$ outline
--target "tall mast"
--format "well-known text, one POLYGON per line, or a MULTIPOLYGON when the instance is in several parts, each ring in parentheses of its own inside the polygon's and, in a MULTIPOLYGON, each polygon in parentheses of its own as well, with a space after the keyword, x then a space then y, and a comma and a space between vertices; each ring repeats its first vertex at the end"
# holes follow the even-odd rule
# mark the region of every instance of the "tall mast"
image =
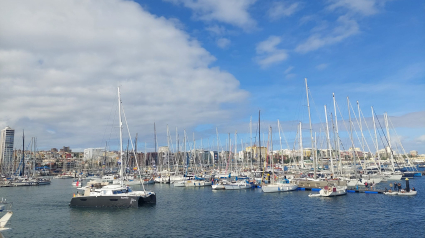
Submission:
POLYGON ((310 129, 311 139, 312 154, 313 158, 314 175, 314 179, 316 179, 316 172, 317 174, 316 167, 316 162, 315 157, 313 151, 313 145, 314 145, 312 129, 311 116, 310 109, 308 88, 307 82, 307 78, 305 78, 306 91, 307 97, 308 110, 309 118, 310 129))
MULTIPOLYGON (((359 124, 361 135, 361 143, 362 151, 365 151, 364 146, 364 137, 362 129, 361 111, 360 108, 358 100, 357 102, 358 110, 359 118, 359 122, 360 120, 359 124)), ((365 162, 365 157, 364 160, 365 162)))
POLYGON ((184 161, 185 165, 185 178, 187 175, 187 169, 188 165, 187 156, 187 150, 186 143, 187 139, 186 136, 186 132, 184 129, 184 155, 185 159, 184 157, 185 163, 184 161))
POLYGON ((371 108, 372 112, 373 124, 374 128, 375 140, 376 145, 375 147, 378 160, 379 169, 380 173, 381 171, 380 156, 378 150, 379 150, 379 146, 378 141, 376 127, 375 121, 374 110, 372 106, 371 108))
MULTIPOLYGON (((218 129, 216 126, 217 145, 217 161, 219 173, 220 173, 220 157, 219 144, 219 140, 218 129)), ((212 162, 215 163, 215 162, 216 161, 212 162)))
POLYGON ((155 167, 158 168, 157 162, 159 164, 160 164, 159 159, 157 153, 157 140, 156 129, 156 125, 154 121, 154 135, 155 151, 155 158, 154 160, 155 162, 155 167), (155 159, 158 160, 158 162, 157 160, 156 162, 155 159))
POLYGON ((283 158, 283 151, 282 147, 281 134, 281 129, 279 119, 278 121, 278 128, 279 134, 280 148, 280 152, 279 154, 281 155, 281 159, 282 167, 283 169, 283 163, 284 165, 283 158))
POLYGON ((258 123, 259 129, 259 154, 260 158, 259 162, 260 161, 259 167, 260 169, 262 164, 261 149, 261 133, 260 118, 260 109, 259 112, 259 125, 258 123))
POLYGON ((25 176, 25 151, 24 144, 25 146, 24 142, 25 143, 24 129, 23 132, 23 138, 22 136, 23 140, 22 155, 23 166, 22 171, 22 176, 25 176))
POLYGON ((304 167, 304 158, 303 151, 302 136, 302 124, 300 121, 299 127, 300 139, 299 137, 300 143, 300 148, 301 156, 300 161, 301 159, 300 163, 301 161, 301 167, 304 167))
POLYGON ((237 171, 237 131, 235 131, 235 152, 234 156, 235 162, 235 171, 237 171))
POLYGON ((330 141, 329 128, 328 124, 327 109, 326 105, 324 105, 325 115, 326 123, 327 139, 327 143, 330 157, 331 167, 331 171, 333 175, 334 176, 335 176, 334 173, 334 169, 332 155, 332 149, 330 141))
POLYGON ((253 150, 252 146, 253 148, 252 139, 252 117, 251 115, 250 122, 250 142, 251 146, 250 144, 251 150, 250 156, 251 162, 251 171, 253 168, 253 162, 252 164, 253 156, 253 150))
POLYGON ((350 131, 350 136, 352 147, 352 149, 354 157, 353 161, 354 165, 354 171, 356 178, 357 176, 357 170, 356 157, 356 153, 354 145, 353 136, 352 126, 351 117, 351 111, 350 106, 349 97, 347 97, 347 101, 349 117, 350 131))
POLYGON ((118 103, 119 115, 119 119, 120 137, 120 160, 121 164, 120 173, 120 182, 122 187, 123 185, 123 179, 124 163, 122 155, 123 155, 123 151, 122 134, 122 127, 123 129, 121 114, 121 104, 120 93, 120 89, 118 86, 118 103))
POLYGON ((272 179, 273 183, 275 182, 274 179, 274 171, 273 156, 273 144, 272 139, 273 141, 272 136, 272 128, 271 125, 269 130, 270 130, 269 134, 270 132, 270 155, 271 161, 272 175, 272 179))
POLYGON ((342 162, 340 156, 340 147, 339 138, 338 125, 337 120, 336 105, 335 96, 333 92, 333 101, 334 107, 335 123, 336 139, 335 139, 337 143, 336 144, 336 160, 339 160, 339 164, 338 166, 340 170, 341 174, 342 172, 342 162))
POLYGON ((384 117, 386 129, 387 130, 388 142, 389 147, 390 151, 390 155, 392 167, 393 167, 393 171, 395 171, 394 159, 392 150, 391 145, 390 133, 388 123, 388 118, 387 113, 384 113, 384 117))
POLYGON ((167 125, 167 145, 168 147, 167 152, 168 168, 168 173, 170 173, 170 160, 169 156, 170 146, 170 134, 168 124, 167 125))

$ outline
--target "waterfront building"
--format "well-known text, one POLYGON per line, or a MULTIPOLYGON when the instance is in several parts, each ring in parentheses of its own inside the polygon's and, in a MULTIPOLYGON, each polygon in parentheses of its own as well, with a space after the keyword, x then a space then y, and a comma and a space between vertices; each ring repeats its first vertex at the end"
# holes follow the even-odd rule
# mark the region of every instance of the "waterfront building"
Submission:
POLYGON ((11 170, 10 169, 11 164, 12 166, 13 156, 14 136, 14 129, 9 128, 11 127, 7 127, 1 131, 0 140, 0 164, 1 172, 6 173, 11 170))
POLYGON ((417 157, 418 155, 418 151, 414 150, 412 150, 411 152, 410 150, 410 155, 413 157, 417 157))
POLYGON ((98 158, 103 156, 104 154, 105 149, 103 148, 86 148, 88 149, 84 149, 84 160, 93 159, 98 159, 98 158))

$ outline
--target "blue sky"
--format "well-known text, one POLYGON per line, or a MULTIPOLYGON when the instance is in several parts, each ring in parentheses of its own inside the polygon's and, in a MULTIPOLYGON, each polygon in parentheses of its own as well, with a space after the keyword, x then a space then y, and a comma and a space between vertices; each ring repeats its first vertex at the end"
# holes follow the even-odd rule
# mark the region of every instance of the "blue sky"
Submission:
POLYGON ((185 128, 189 134, 196 131, 196 138, 214 138, 217 126, 224 144, 226 135, 237 130, 246 142, 250 117, 256 122, 258 110, 262 111, 263 126, 273 125, 275 132, 277 118, 282 122, 290 140, 294 140, 297 121, 302 121, 305 144, 309 147, 308 124, 304 78, 307 78, 311 94, 312 120, 316 124, 324 121, 323 105, 327 105, 329 111, 333 111, 332 94, 334 92, 344 118, 348 118, 346 96, 350 97, 351 102, 355 108, 357 99, 367 120, 371 118, 370 106, 374 107, 377 114, 388 113, 406 150, 416 150, 425 154, 425 46, 425 4, 421 1, 381 0, 325 0, 319 1, 219 0, 149 0, 127 1, 117 0, 76 2, 71 0, 59 2, 36 1, 32 4, 24 4, 20 1, 4 1, 0 9, 16 8, 15 15, 0 11, 0 27, 8 33, 0 37, 0 59, 5 65, 0 71, 0 83, 9 88, 0 107, 0 126, 10 125, 18 130, 25 128, 47 148, 68 145, 74 148, 101 147, 109 124, 113 124, 111 115, 116 102, 116 86, 122 86, 123 102, 127 109, 133 133, 139 132, 140 141, 145 141, 152 147, 153 122, 156 122, 160 145, 166 144, 165 133, 167 123, 172 128, 178 127, 181 136, 185 128), (40 18, 31 9, 44 13, 46 17, 40 18))
MULTIPOLYGON (((202 17, 215 10, 202 12, 195 7, 186 6, 184 1, 138 1, 142 6, 155 15, 178 19, 185 31, 200 42, 217 60, 211 65, 232 73, 240 82, 240 87, 251 94, 247 106, 251 108, 250 112, 261 109, 265 120, 301 120, 305 122, 307 110, 299 114, 300 99, 305 106, 305 98, 304 78, 307 77, 312 95, 321 113, 325 103, 332 110, 332 92, 336 93, 338 101, 347 109, 345 101, 348 95, 354 105, 358 99, 366 116, 371 117, 370 106, 373 106, 379 115, 386 111, 391 116, 400 116, 413 112, 425 111, 425 100, 423 93, 425 86, 425 27, 425 5, 419 1, 245 1, 251 3, 245 10, 254 24, 238 25, 237 20, 230 21, 218 17, 202 21, 202 17), (267 41, 272 36, 279 42, 273 46, 271 53, 258 54, 256 49, 261 42, 267 41), (260 64, 258 57, 267 57, 282 49, 287 56, 268 64, 260 64), (224 47, 218 44, 220 38, 226 38, 229 43, 224 47), (322 42, 316 46, 307 39, 315 39, 322 42), (216 29, 216 34, 210 29, 216 29)), ((400 127, 398 133, 410 138, 416 138, 425 134, 425 124, 415 129, 400 127)), ((414 148, 424 153, 425 146, 423 141, 414 148)), ((185 1, 198 5, 209 5, 198 1, 185 1)), ((317 117, 312 120, 318 122, 317 117)))

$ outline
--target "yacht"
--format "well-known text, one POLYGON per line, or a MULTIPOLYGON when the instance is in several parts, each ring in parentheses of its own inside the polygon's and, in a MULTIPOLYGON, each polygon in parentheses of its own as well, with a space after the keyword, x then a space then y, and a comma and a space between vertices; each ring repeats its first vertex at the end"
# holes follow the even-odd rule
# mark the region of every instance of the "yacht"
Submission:
POLYGON ((69 205, 72 207, 137 207, 146 204, 156 204, 156 196, 155 192, 145 191, 143 184, 142 183, 143 191, 133 191, 130 187, 125 185, 124 176, 125 160, 123 159, 122 136, 122 131, 123 127, 121 115, 123 113, 121 108, 120 90, 118 86, 118 107, 120 135, 120 158, 121 164, 120 169, 119 184, 106 185, 99 188, 93 186, 85 188, 82 194, 78 193, 73 196, 69 205))

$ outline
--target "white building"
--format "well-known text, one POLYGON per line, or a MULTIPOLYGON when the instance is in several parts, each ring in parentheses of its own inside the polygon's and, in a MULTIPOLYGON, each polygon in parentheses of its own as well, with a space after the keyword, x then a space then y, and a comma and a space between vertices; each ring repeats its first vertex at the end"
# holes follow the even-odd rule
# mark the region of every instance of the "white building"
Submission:
POLYGON ((13 157, 14 136, 14 130, 9 127, 7 127, 1 131, 0 140, 0 166, 3 172, 6 172, 10 170, 9 166, 10 167, 12 163, 13 157))
POLYGON ((98 159, 98 158, 103 156, 105 151, 105 149, 103 148, 86 148, 88 149, 84 149, 84 160, 93 159, 98 159))

